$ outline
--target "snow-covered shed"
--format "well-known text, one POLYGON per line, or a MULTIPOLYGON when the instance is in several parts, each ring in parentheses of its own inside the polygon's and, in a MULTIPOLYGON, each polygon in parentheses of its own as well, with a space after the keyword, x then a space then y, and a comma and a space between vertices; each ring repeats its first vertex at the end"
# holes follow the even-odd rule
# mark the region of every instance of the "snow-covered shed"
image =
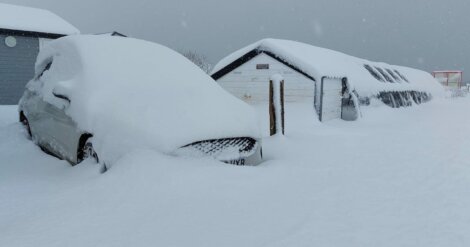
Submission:
POLYGON ((367 104, 371 98, 376 98, 393 107, 408 106, 428 101, 434 96, 442 95, 444 89, 429 73, 415 69, 362 59, 331 50, 289 40, 269 39, 263 39, 239 50, 224 58, 214 66, 211 75, 223 88, 249 103, 255 104, 267 101, 269 93, 269 80, 275 73, 283 76, 285 83, 285 96, 286 102, 297 102, 301 101, 314 102, 315 108, 321 119, 322 110, 329 111, 333 114, 327 118, 354 119, 360 103, 367 104))
POLYGON ((25 84, 33 77, 36 58, 40 49, 50 40, 58 38, 66 35, 79 34, 79 30, 63 19, 55 14, 47 10, 0 3, 0 104, 17 104, 19 99, 23 93, 25 84))

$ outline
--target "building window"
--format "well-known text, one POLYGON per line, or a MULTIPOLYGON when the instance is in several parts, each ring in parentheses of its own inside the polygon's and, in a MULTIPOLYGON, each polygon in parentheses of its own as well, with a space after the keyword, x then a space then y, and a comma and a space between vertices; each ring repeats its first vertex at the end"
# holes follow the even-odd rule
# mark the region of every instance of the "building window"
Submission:
POLYGON ((386 73, 385 72, 384 70, 378 67, 375 67, 385 79, 385 80, 389 82, 394 83, 394 82, 390 76, 386 73))
POLYGON ((256 67, 257 70, 264 70, 262 69, 266 70, 269 69, 269 64, 257 64, 256 67))
POLYGON ((11 48, 16 47, 17 43, 17 41, 15 37, 11 36, 7 36, 5 39, 5 45, 11 48))
POLYGON ((400 82, 401 82, 401 80, 392 70, 388 69, 385 70, 392 76, 395 81, 400 82))
POLYGON ((383 78, 379 75, 379 73, 373 69, 370 65, 365 64, 364 66, 365 70, 366 68, 372 76, 379 81, 385 82, 383 78))
POLYGON ((399 78, 401 78, 405 81, 409 83, 409 80, 398 71, 399 70, 395 70, 393 71, 401 77, 399 78))

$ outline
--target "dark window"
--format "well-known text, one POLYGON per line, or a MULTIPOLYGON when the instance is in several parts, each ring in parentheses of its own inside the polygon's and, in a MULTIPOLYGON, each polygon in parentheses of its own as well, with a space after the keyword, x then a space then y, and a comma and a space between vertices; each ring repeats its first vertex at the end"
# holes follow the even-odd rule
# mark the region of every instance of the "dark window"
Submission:
POLYGON ((398 71, 396 70, 393 71, 401 77, 399 78, 401 78, 405 81, 409 83, 409 80, 398 71))
POLYGON ((392 83, 396 82, 394 81, 393 80, 387 73, 386 74, 384 70, 378 67, 375 67, 386 80, 387 81, 392 83))
POLYGON ((381 92, 378 96, 379 99, 389 106, 395 108, 404 107, 408 107, 413 105, 413 101, 417 104, 425 103, 431 99, 431 95, 427 95, 429 94, 423 92, 409 91, 404 91, 400 92, 381 92))
POLYGON ((395 74, 395 72, 394 74, 392 70, 388 69, 385 70, 392 76, 395 81, 399 82, 402 80, 399 78, 400 77, 395 74))
POLYGON ((257 64, 256 67, 256 69, 261 70, 265 69, 269 69, 269 64, 257 64))
POLYGON ((366 64, 364 66, 374 78, 380 81, 384 82, 384 79, 370 66, 366 64))

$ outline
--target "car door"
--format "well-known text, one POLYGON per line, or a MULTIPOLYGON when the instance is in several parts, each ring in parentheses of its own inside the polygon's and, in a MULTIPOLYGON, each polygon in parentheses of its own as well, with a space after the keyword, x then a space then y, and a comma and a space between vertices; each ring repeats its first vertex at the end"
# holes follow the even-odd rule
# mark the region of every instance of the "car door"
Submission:
POLYGON ((53 69, 52 59, 36 79, 30 83, 35 90, 30 90, 31 96, 26 105, 29 114, 31 129, 35 138, 39 145, 46 149, 58 157, 66 159, 70 161, 74 161, 76 155, 79 136, 80 134, 74 122, 65 112, 71 101, 64 95, 57 94, 42 89, 44 85, 50 77, 43 77, 44 72, 54 73, 53 69), (55 100, 53 104, 43 99, 48 98, 55 100), (42 95, 50 93, 52 95, 42 95))
POLYGON ((42 99, 42 92, 43 84, 38 78, 34 78, 27 84, 25 92, 20 102, 20 106, 21 110, 26 116, 30 127, 33 140, 42 147, 46 147, 49 142, 50 137, 48 136, 49 134, 46 130, 48 125, 47 120, 44 113, 45 103, 42 99))
POLYGON ((68 115, 66 115, 65 111, 68 106, 68 102, 64 102, 63 107, 42 100, 43 110, 44 126, 44 130, 47 134, 48 138, 48 149, 55 154, 60 157, 72 161, 74 161, 77 150, 78 139, 79 134, 75 123, 68 115))

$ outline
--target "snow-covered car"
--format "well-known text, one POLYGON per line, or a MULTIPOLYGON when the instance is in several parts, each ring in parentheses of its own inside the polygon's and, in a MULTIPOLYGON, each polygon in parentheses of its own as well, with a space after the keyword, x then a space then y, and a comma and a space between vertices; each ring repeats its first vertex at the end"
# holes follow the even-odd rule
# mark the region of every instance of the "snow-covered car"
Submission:
POLYGON ((94 156, 101 164, 111 164, 127 153, 138 150, 153 150, 172 155, 212 157, 223 162, 239 165, 256 165, 262 161, 261 141, 259 129, 254 111, 251 107, 223 90, 215 81, 184 57, 170 49, 154 43, 130 38, 83 35, 75 35, 54 40, 40 52, 36 64, 35 77, 27 84, 25 92, 19 103, 19 112, 20 120, 26 127, 33 140, 44 150, 75 165, 90 156, 94 156))

